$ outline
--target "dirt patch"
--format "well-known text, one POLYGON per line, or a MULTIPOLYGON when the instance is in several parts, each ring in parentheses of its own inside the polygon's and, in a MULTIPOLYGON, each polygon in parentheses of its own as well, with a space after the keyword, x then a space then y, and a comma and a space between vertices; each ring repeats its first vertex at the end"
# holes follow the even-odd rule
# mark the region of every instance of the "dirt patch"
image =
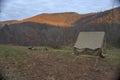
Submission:
MULTIPOLYGON (((5 64, 1 66, 4 72, 7 76, 12 76, 11 78, 14 80, 114 80, 115 73, 116 67, 107 62, 107 60, 105 59, 98 58, 97 63, 96 61, 96 57, 92 57, 77 55, 79 56, 74 55, 62 54, 55 54, 44 52, 45 53, 33 54, 34 55, 30 56, 32 60, 30 62, 26 61, 20 62, 12 62, 8 64, 5 64)), ((29 56, 23 56, 27 58, 29 56)))

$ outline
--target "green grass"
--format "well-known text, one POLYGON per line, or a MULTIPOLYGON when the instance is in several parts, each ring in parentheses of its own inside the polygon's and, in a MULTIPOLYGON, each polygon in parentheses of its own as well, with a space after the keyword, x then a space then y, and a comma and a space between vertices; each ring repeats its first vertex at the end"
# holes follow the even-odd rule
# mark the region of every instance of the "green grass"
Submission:
POLYGON ((0 60, 1 58, 0 63, 9 63, 15 61, 20 62, 25 60, 29 60, 26 58, 21 56, 26 54, 26 52, 23 47, 18 46, 20 47, 16 46, 6 45, 0 45, 0 60), (22 48, 23 48, 23 49, 22 50, 22 48))
POLYGON ((117 65, 119 66, 120 64, 120 49, 110 49, 112 50, 107 50, 107 56, 108 54, 107 60, 110 64, 117 65))
POLYGON ((120 49, 114 49, 110 50, 107 50, 108 55, 109 54, 116 55, 119 57, 120 57, 120 49))
POLYGON ((16 56, 17 54, 21 54, 25 51, 19 50, 17 50, 13 49, 9 46, 0 46, 0 57, 11 56, 16 56))
MULTIPOLYGON (((31 50, 33 51, 26 49, 28 48, 23 46, 19 46, 5 45, 0 45, 0 58, 5 59, 6 59, 7 56, 8 61, 7 60, 3 62, 9 63, 7 62, 9 62, 16 61, 21 62, 25 60, 31 61, 29 60, 32 60, 28 57, 24 57, 20 56, 23 55, 28 54, 26 55, 31 56, 35 54, 38 54, 46 52, 48 53, 63 54, 72 54, 73 52, 73 50, 72 49, 68 49, 64 48, 56 49, 51 47, 45 46, 40 46, 34 47, 38 50, 31 50), (47 48, 49 50, 46 51, 43 49, 47 48)), ((117 64, 120 63, 120 49, 110 49, 112 50, 107 50, 107 53, 108 57, 107 57, 110 62, 113 63, 117 64)))

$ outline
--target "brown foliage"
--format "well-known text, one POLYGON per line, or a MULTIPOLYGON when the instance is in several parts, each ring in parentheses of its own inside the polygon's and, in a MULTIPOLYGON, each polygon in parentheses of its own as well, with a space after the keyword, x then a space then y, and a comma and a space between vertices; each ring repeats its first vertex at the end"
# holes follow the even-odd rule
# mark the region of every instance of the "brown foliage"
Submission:
POLYGON ((120 23, 119 25, 120 19, 120 8, 116 8, 114 9, 103 12, 91 14, 82 15, 75 13, 63 13, 49 14, 45 14, 37 15, 37 16, 22 20, 22 21, 15 22, 15 24, 13 24, 13 23, 3 27, 0 30, 0 43, 12 43, 22 45, 26 45, 30 44, 37 45, 53 45, 53 44, 57 46, 64 45, 73 45, 76 40, 77 37, 79 32, 82 31, 105 31, 106 33, 106 38, 108 43, 110 43, 115 44, 119 37, 120 37, 119 32, 120 34, 120 23), (71 25, 73 27, 65 27, 67 24, 67 26, 71 25), (114 17, 113 15, 114 12, 114 17))

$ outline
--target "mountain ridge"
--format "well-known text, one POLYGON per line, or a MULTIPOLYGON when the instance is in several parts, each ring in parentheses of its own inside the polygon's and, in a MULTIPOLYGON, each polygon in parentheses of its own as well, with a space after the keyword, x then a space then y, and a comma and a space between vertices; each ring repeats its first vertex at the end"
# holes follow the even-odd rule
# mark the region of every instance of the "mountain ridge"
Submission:
POLYGON ((67 12, 65 13, 60 13, 46 14, 42 14, 29 18, 21 20, 20 23, 23 22, 34 22, 38 23, 47 24, 55 26, 64 26, 69 27, 73 26, 76 21, 81 18, 85 16, 86 15, 82 15, 72 12, 67 12))
POLYGON ((77 35, 78 37, 79 32, 84 31, 102 31, 106 32, 106 36, 108 44, 109 43, 111 43, 116 45, 120 38, 120 34, 119 36, 120 30, 120 22, 120 7, 114 9, 105 11, 103 12, 87 14, 82 15, 75 13, 63 13, 45 14, 47 13, 42 14, 29 18, 19 21, 14 21, 10 24, 3 26, 0 30, 0 43, 13 43, 21 45, 26 45, 27 43, 31 43, 35 45, 57 45, 65 45, 72 44, 76 41, 77 35), (42 21, 44 22, 41 22, 42 21))
MULTIPOLYGON (((7 24, 17 24, 27 22, 33 22, 42 24, 46 24, 55 26, 59 26, 70 27, 74 26, 74 25, 77 21, 78 20, 89 15, 96 14, 94 13, 84 14, 80 14, 73 12, 66 12, 62 13, 45 13, 30 17, 31 18, 21 19, 23 20, 14 21, 10 23, 7 24)), ((6 20, 5 22, 7 22, 6 20)))

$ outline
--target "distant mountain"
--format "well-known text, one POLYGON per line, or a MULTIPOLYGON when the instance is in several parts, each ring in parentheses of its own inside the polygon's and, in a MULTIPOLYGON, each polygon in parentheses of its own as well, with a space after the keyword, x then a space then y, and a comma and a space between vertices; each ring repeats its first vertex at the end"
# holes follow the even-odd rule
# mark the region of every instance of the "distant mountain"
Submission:
POLYGON ((117 24, 119 24, 120 22, 120 7, 113 9, 102 12, 97 13, 89 16, 85 17, 84 18, 77 21, 78 24, 82 22, 83 23, 88 23, 86 24, 91 23, 89 24, 94 23, 100 23, 104 24, 102 23, 106 24, 104 23, 110 24, 114 24, 112 23, 117 24))
POLYGON ((81 19, 81 18, 86 16, 88 14, 79 14, 72 12, 66 12, 64 13, 60 13, 46 14, 47 13, 42 14, 29 18, 19 21, 18 23, 27 22, 33 22, 38 23, 47 24, 55 26, 61 26, 70 27, 74 25, 77 20, 81 19))
POLYGON ((120 30, 120 7, 114 9, 105 11, 104 12, 85 14, 79 14, 72 12, 59 13, 49 14, 45 14, 47 13, 42 14, 29 18, 18 21, 6 22, 1 22, 3 25, 3 23, 8 25, 4 25, 0 30, 0 43, 8 43, 6 44, 12 43, 22 45, 34 44, 35 45, 50 45, 54 46, 61 45, 73 45, 76 40, 77 37, 79 32, 82 31, 105 31, 107 40, 108 43, 117 44, 120 38, 120 34, 119 36, 120 30))

